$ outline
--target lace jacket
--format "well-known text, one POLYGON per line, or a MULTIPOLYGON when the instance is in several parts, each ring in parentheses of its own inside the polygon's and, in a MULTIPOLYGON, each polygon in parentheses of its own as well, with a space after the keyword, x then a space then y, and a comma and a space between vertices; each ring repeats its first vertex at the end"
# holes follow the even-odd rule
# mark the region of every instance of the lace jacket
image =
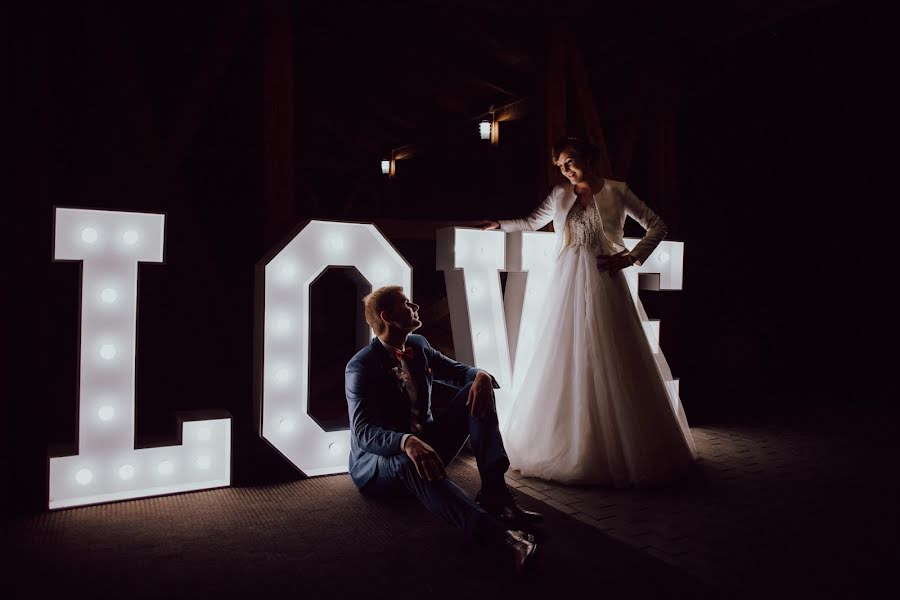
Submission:
MULTIPOLYGON (((630 216, 646 229, 646 234, 630 253, 636 260, 637 264, 642 264, 664 238, 667 232, 667 227, 662 219, 657 215, 630 190, 625 182, 606 179, 601 190, 594 194, 594 201, 602 221, 602 233, 616 253, 625 250, 624 241, 624 224, 626 216, 630 216)), ((552 220, 557 239, 555 252, 556 256, 568 243, 567 217, 577 198, 574 192, 574 186, 570 184, 562 184, 554 187, 550 194, 531 214, 524 218, 499 221, 501 230, 506 232, 538 230, 552 220)))

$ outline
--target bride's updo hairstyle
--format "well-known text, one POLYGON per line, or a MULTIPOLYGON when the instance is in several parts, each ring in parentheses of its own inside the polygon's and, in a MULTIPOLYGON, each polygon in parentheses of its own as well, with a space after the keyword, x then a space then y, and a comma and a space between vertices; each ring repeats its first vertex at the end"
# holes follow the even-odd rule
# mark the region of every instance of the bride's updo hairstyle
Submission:
POLYGON ((596 169, 598 160, 600 153, 599 148, 590 143, 575 137, 562 137, 553 146, 551 151, 552 163, 557 166, 560 154, 569 149, 569 154, 583 158, 592 168, 596 169))

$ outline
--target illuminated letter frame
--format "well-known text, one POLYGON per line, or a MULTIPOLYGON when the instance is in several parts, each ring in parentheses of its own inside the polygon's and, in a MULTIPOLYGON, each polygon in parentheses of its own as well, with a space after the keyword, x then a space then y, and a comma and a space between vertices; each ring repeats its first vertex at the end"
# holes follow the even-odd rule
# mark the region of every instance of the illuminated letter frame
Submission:
POLYGON ((256 286, 256 356, 255 360, 256 418, 260 435, 299 470, 309 477, 347 472, 350 441, 349 429, 325 431, 309 413, 310 286, 328 267, 353 266, 370 282, 373 290, 386 285, 401 285, 408 297, 412 299, 412 268, 374 224, 312 220, 298 227, 283 245, 258 263, 256 286))
POLYGON ((178 445, 134 449, 134 429, 138 262, 164 263, 164 214, 65 208, 55 208, 53 261, 81 262, 81 293, 77 455, 49 457, 48 508, 55 509, 228 486, 231 480, 231 420, 226 411, 183 412, 178 414, 180 439, 178 445))
MULTIPOLYGON (((524 369, 516 366, 529 364, 536 344, 534 324, 540 316, 540 308, 555 259, 555 234, 546 232, 520 232, 508 233, 456 227, 437 230, 437 270, 444 270, 456 359, 490 372, 502 387, 496 393, 501 426, 506 420, 508 404, 524 378, 524 369), (500 270, 507 271, 505 295, 500 293, 500 270)), ((654 290, 682 290, 684 242, 662 241, 644 263, 623 271, 652 350, 660 366, 666 365, 659 345, 660 323, 646 316, 638 296, 638 288, 654 290)), ((665 381, 673 392, 673 409, 681 413, 677 379, 665 381)), ((625 247, 632 250, 640 240, 625 238, 625 247)))

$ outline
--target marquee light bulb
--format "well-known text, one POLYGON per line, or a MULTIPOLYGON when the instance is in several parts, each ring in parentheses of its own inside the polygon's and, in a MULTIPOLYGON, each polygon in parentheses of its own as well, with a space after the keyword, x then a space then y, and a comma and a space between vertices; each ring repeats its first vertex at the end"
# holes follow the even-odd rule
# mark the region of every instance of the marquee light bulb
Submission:
POLYGON ((665 263, 669 262, 670 258, 670 255, 666 252, 660 252, 658 259, 660 263, 665 263))
POLYGON ((200 441, 210 441, 212 434, 211 428, 205 427, 198 430, 197 435, 197 439, 200 441))
POLYGON ((286 316, 280 316, 275 319, 273 323, 273 328, 275 332, 280 334, 284 334, 288 333, 291 329, 291 320, 286 316))
POLYGON ((390 276, 390 270, 383 265, 379 265, 374 268, 373 271, 376 283, 381 283, 386 281, 390 276))
POLYGON ((104 288, 101 293, 101 297, 102 301, 108 304, 114 303, 118 299, 118 294, 115 289, 111 288, 104 288))
POLYGON ((212 463, 211 458, 205 455, 197 458, 196 463, 195 463, 198 469, 202 469, 204 470, 209 469, 212 463))
POLYGON ((174 466, 172 462, 168 460, 160 462, 157 468, 158 472, 162 475, 168 475, 172 474, 174 470, 174 466))
POLYGON ((283 367, 276 370, 274 374, 275 381, 279 383, 286 383, 290 378, 290 373, 289 369, 283 367))
POLYGON ((294 424, 292 419, 285 417, 280 420, 278 426, 279 432, 286 433, 292 431, 294 427, 294 424))
POLYGON ((342 236, 332 235, 327 238, 327 244, 330 249, 335 250, 342 250, 344 247, 344 240, 342 236))
POLYGON ((123 234, 122 238, 125 244, 132 245, 136 244, 139 238, 137 231, 133 230, 128 230, 123 234))
POLYGON ((127 464, 121 466, 118 470, 118 474, 121 480, 129 480, 133 478, 135 473, 135 469, 131 464, 127 464))
POLYGON ((277 270, 277 276, 279 280, 283 283, 288 283, 294 280, 297 272, 297 266, 292 263, 288 262, 280 266, 277 270))
POLYGON ((116 347, 112 344, 103 344, 100 349, 100 355, 103 359, 108 360, 113 359, 116 355, 116 347))
POLYGON ((341 445, 337 443, 332 443, 328 445, 329 453, 333 456, 337 456, 341 453, 342 449, 341 445))
POLYGON ((482 286, 477 283, 473 283, 469 289, 471 295, 476 298, 481 296, 483 290, 482 286))
POLYGON ((86 485, 90 483, 93 479, 93 474, 91 470, 86 468, 82 468, 76 472, 75 478, 78 483, 82 485, 86 485))
POLYGON ((108 421, 112 420, 115 414, 114 407, 107 405, 98 408, 98 416, 100 420, 104 421, 108 421))
POLYGON ((98 232, 93 227, 87 227, 82 230, 81 235, 81 239, 86 243, 92 244, 97 241, 98 237, 98 232))

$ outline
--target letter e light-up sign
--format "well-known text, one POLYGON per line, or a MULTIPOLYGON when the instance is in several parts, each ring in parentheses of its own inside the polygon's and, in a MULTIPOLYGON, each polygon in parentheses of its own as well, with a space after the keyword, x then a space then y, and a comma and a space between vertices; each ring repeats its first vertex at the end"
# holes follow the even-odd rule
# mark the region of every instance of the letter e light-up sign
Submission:
POLYGON ((57 208, 55 214, 54 260, 82 261, 81 321, 78 405, 78 455, 51 457, 49 465, 49 508, 54 509, 179 492, 228 486, 231 478, 231 419, 182 420, 182 445, 134 449, 134 432, 138 262, 162 262, 164 246, 164 214, 57 208))
POLYGON ((373 289, 387 285, 401 285, 408 297, 412 297, 412 272, 410 266, 373 224, 310 221, 272 258, 261 262, 261 285, 264 291, 262 323, 263 353, 261 369, 260 430, 262 437, 307 476, 347 473, 350 437, 349 430, 325 431, 309 413, 309 370, 310 352, 314 340, 310 340, 310 285, 329 266, 353 266, 371 283, 373 289))
MULTIPOLYGON (((508 233, 461 228, 447 228, 437 231, 437 268, 445 274, 456 358, 490 372, 502 387, 495 392, 501 426, 506 421, 508 402, 517 392, 535 349, 541 308, 555 260, 555 234, 543 232, 522 232, 508 233), (499 273, 502 269, 508 272, 505 293, 501 294, 499 273)), ((648 318, 638 297, 638 285, 647 289, 681 289, 684 246, 681 242, 663 241, 643 264, 624 271, 649 343, 669 387, 676 412, 681 412, 677 381, 673 379, 659 346, 659 322, 648 318)), ((639 241, 627 237, 624 244, 631 250, 639 241)))

